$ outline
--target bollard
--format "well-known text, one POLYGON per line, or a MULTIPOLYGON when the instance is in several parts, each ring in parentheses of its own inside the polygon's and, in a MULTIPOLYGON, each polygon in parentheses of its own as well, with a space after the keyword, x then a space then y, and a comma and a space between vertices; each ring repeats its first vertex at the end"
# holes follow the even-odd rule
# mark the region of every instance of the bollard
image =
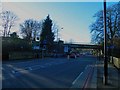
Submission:
POLYGON ((68 61, 70 57, 68 54, 67 57, 68 61))

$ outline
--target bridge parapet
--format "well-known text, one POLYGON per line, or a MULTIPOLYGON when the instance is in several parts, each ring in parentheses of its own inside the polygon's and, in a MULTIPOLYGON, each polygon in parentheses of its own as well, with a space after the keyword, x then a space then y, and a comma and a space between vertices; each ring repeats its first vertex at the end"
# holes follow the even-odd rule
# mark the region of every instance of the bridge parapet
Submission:
POLYGON ((102 49, 102 46, 98 45, 88 44, 64 44, 65 47, 66 45, 72 48, 78 48, 91 49, 102 49))

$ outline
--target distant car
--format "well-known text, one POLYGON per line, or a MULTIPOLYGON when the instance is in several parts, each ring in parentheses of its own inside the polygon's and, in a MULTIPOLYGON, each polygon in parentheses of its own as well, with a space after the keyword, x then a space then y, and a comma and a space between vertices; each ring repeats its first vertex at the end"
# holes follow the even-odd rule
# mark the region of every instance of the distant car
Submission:
POLYGON ((70 56, 70 58, 76 58, 76 54, 75 53, 71 53, 70 56))
POLYGON ((80 57, 80 54, 77 53, 76 56, 79 57, 80 57))

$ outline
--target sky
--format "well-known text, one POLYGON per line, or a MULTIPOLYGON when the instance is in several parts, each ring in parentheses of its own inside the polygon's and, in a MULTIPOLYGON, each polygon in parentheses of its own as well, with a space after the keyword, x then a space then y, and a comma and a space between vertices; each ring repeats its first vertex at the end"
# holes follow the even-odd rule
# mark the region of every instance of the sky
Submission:
MULTIPOLYGON (((39 21, 45 19, 48 14, 50 15, 50 17, 56 25, 58 25, 60 30, 59 31, 59 38, 64 41, 66 42, 70 42, 72 40, 73 42, 82 43, 90 43, 91 41, 91 37, 90 30, 89 26, 94 22, 95 18, 93 18, 93 15, 100 10, 104 9, 103 8, 103 3, 101 2, 2 2, 2 10, 9 10, 15 13, 19 18, 20 19, 16 22, 16 26, 11 29, 11 31, 16 31, 19 33, 20 33, 19 24, 24 22, 24 20, 29 19, 33 19, 39 21)), ((110 2, 107 4, 108 6, 115 3, 111 2, 110 2)))

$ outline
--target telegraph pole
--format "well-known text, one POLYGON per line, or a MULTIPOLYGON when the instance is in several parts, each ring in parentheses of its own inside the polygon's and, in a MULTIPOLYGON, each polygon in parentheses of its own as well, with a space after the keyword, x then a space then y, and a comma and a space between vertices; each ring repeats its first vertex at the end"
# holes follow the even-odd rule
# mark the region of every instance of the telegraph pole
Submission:
POLYGON ((106 27, 106 0, 104 0, 104 70, 103 83, 106 85, 108 82, 108 67, 107 54, 107 42, 106 38, 107 34, 106 27))

